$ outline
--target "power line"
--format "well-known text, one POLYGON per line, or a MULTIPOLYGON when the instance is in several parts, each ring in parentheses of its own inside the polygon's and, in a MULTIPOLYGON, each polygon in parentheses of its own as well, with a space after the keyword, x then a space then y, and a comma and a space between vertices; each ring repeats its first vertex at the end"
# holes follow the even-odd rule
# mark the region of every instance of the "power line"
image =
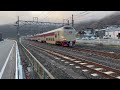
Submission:
POLYGON ((81 15, 77 15, 74 19, 76 23, 77 21, 77 23, 81 21, 80 18, 87 15, 92 13, 94 11, 85 11, 87 12, 83 12, 81 15))
MULTIPOLYGON (((86 11, 79 13, 73 16, 75 17, 81 14, 83 14, 89 11, 86 11)), ((71 16, 68 18, 67 19, 71 18, 71 16)))
POLYGON ((54 11, 51 11, 47 13, 46 16, 43 16, 45 17, 41 20, 44 20, 50 16, 54 11))

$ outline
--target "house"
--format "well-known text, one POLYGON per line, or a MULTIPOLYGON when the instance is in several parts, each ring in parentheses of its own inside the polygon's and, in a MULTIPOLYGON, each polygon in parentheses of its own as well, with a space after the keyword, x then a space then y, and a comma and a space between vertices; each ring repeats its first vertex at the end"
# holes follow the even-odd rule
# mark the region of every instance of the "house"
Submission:
POLYGON ((105 36, 113 39, 120 39, 120 27, 116 28, 110 28, 105 31, 105 36))
POLYGON ((95 33, 96 37, 102 38, 106 38, 107 40, 107 38, 116 39, 120 39, 120 26, 116 25, 111 25, 106 28, 102 29, 95 29, 95 33))
POLYGON ((95 36, 101 38, 102 38, 106 35, 105 34, 106 29, 95 29, 95 36))
POLYGON ((85 29, 80 32, 80 36, 82 39, 85 38, 92 39, 90 38, 95 36, 95 34, 94 29, 90 28, 87 28, 85 29))

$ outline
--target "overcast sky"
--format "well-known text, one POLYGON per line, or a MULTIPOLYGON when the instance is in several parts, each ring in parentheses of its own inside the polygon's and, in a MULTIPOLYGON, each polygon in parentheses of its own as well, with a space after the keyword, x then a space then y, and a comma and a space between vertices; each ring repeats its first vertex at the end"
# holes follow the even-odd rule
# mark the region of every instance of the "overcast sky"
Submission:
POLYGON ((11 24, 15 22, 17 20, 17 16, 19 16, 21 20, 34 20, 31 18, 36 17, 40 18, 39 19, 39 21, 43 21, 43 22, 47 21, 52 22, 61 22, 62 24, 63 20, 63 19, 67 19, 71 20, 72 13, 74 16, 75 23, 84 21, 88 21, 96 19, 99 19, 109 15, 113 13, 115 13, 115 11, 86 11, 88 12, 82 11, 0 11, 0 25, 7 24, 11 23, 11 24))

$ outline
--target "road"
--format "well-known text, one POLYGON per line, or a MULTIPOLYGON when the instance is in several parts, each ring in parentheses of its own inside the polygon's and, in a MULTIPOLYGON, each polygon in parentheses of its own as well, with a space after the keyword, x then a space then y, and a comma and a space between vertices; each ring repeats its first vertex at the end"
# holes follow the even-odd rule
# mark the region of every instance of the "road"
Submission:
POLYGON ((16 59, 16 53, 15 55, 16 51, 15 53, 16 50, 15 45, 16 47, 15 42, 16 41, 10 40, 3 40, 5 41, 1 41, 0 44, 0 79, 15 79, 15 67, 16 63, 15 65, 16 61, 15 62, 16 59))

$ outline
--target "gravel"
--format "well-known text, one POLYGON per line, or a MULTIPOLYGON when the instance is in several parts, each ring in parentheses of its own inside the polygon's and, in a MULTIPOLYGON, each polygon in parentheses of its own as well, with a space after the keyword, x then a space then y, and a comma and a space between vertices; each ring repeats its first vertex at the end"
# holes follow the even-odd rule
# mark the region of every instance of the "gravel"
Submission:
POLYGON ((46 44, 39 44, 40 47, 44 47, 49 49, 53 48, 51 49, 57 51, 59 50, 60 52, 67 53, 71 54, 73 56, 77 56, 83 58, 90 58, 87 60, 93 61, 97 63, 105 65, 110 67, 113 68, 119 69, 120 67, 120 59, 114 59, 106 57, 102 57, 97 55, 92 55, 94 54, 87 53, 76 51, 72 51, 67 48, 65 48, 58 46, 46 44))
POLYGON ((68 74, 70 73, 66 73, 66 69, 68 69, 68 68, 62 65, 61 65, 53 60, 55 60, 56 59, 51 59, 51 58, 45 55, 45 53, 38 52, 36 51, 38 50, 34 51, 31 49, 30 48, 31 53, 39 60, 41 64, 43 64, 44 67, 57 79, 75 79, 73 77, 68 74), (58 67, 62 67, 62 69, 60 68, 58 67))

